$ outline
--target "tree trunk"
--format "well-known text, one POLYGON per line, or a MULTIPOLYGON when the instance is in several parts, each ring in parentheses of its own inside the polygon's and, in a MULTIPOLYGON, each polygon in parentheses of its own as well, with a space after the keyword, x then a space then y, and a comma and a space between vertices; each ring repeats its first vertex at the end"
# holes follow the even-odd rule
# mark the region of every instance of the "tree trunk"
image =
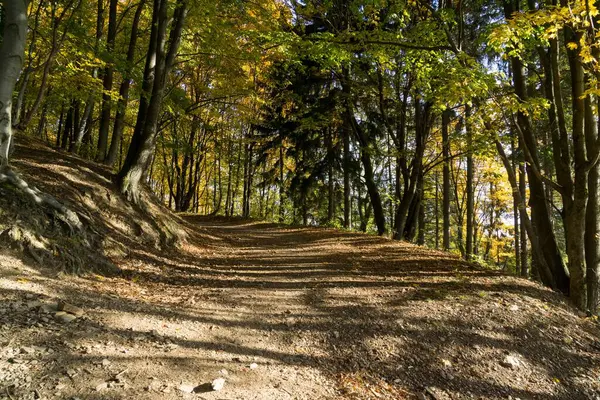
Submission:
MULTIPOLYGON (((152 92, 144 119, 140 121, 140 115, 137 120, 144 126, 137 126, 123 166, 118 176, 120 191, 131 201, 135 203, 139 202, 140 186, 143 176, 154 153, 157 133, 157 125, 162 103, 167 78, 173 65, 179 44, 187 11, 187 5, 185 0, 181 0, 174 11, 173 26, 170 36, 168 49, 166 49, 167 41, 166 34, 168 22, 167 5, 167 0, 154 0, 153 21, 157 21, 156 31, 156 43, 149 46, 148 58, 153 57, 153 49, 156 49, 156 60, 152 85, 152 92)), ((142 101, 140 101, 140 114, 142 110, 142 101)), ((151 60, 147 62, 147 66, 152 64, 151 60)))
POLYGON ((347 229, 350 227, 350 191, 351 193, 350 184, 350 129, 348 122, 345 122, 343 126, 343 159, 344 181, 344 216, 343 227, 347 229))
MULTIPOLYGON (((521 260, 520 256, 521 252, 520 243, 520 233, 519 210, 517 197, 513 195, 513 221, 514 227, 513 234, 515 254, 515 274, 519 275, 521 272, 521 260)), ((513 171, 517 171, 518 166, 517 162, 517 156, 515 142, 516 135, 513 129, 511 132, 512 139, 511 142, 511 150, 512 156, 511 158, 513 171)))
POLYGON ((64 119, 64 103, 61 107, 61 110, 58 122, 58 127, 56 131, 56 135, 55 146, 57 148, 59 148, 60 144, 60 140, 62 129, 63 131, 64 119))
POLYGON ((474 209, 474 192, 473 181, 474 177, 473 149, 472 124, 470 120, 471 109, 468 105, 465 110, 467 146, 467 166, 466 189, 466 239, 465 258, 467 261, 471 261, 473 253, 473 231, 474 209))
POLYGON ((342 91, 344 95, 344 106, 347 119, 347 123, 350 129, 354 134, 358 143, 360 151, 360 157, 365 174, 365 179, 372 206, 377 229, 379 235, 383 235, 386 231, 385 217, 379 190, 374 178, 374 171, 370 155, 373 150, 369 141, 362 128, 356 119, 353 108, 354 106, 351 97, 351 87, 350 74, 348 68, 343 68, 342 73, 342 91))
POLYGON ((510 160, 506 155, 503 146, 492 131, 490 127, 486 127, 492 136, 498 153, 507 172, 512 191, 519 206, 519 211, 523 227, 527 234, 530 240, 533 256, 539 261, 540 273, 543 282, 548 282, 547 285, 551 287, 556 287, 553 274, 551 268, 546 262, 543 245, 539 240, 532 222, 527 214, 525 200, 520 191, 515 172, 512 167, 510 160))
MULTIPOLYGON (((542 178, 535 172, 539 172, 539 166, 537 140, 533 131, 528 115, 520 111, 517 115, 517 128, 520 134, 527 160, 527 166, 526 170, 529 183, 530 195, 529 203, 531 208, 532 224, 535 230, 535 235, 545 251, 541 254, 552 273, 552 280, 548 280, 547 274, 540 274, 545 284, 559 290, 565 294, 569 294, 569 277, 566 272, 553 229, 547 198, 542 178)), ((521 102, 527 101, 526 79, 522 60, 516 57, 512 57, 511 62, 515 92, 521 102)), ((505 1, 504 5, 505 17, 510 18, 514 12, 518 11, 518 2, 505 1)))
POLYGON ((352 102, 350 97, 351 93, 348 75, 348 71, 344 71, 344 75, 343 90, 346 97, 345 102, 346 115, 350 126, 356 137, 360 150, 360 156, 364 170, 366 184, 371 201, 375 222, 377 227, 378 235, 383 235, 386 231, 385 217, 379 190, 374 178, 374 171, 370 155, 372 148, 354 114, 352 102))
POLYGON ((284 222, 285 212, 284 204, 285 202, 284 174, 284 148, 282 143, 279 150, 279 154, 280 158, 279 163, 279 223, 284 222))
POLYGON ((119 99, 117 103, 117 108, 110 147, 105 162, 108 166, 113 166, 117 158, 119 147, 122 139, 126 112, 129 96, 129 91, 131 79, 131 72, 135 57, 135 53, 137 42, 139 23, 146 0, 142 0, 138 5, 133 19, 127 55, 127 66, 123 74, 123 78, 119 90, 119 99))
MULTIPOLYGON (((584 310, 587 304, 586 297, 585 232, 582 228, 585 224, 586 208, 588 193, 588 172, 585 145, 585 102, 584 97, 585 87, 583 66, 580 59, 578 50, 572 50, 567 47, 567 53, 569 61, 571 75, 572 107, 573 114, 572 121, 573 158, 574 164, 573 199, 571 207, 565 207, 566 237, 566 243, 570 276, 570 297, 578 308, 584 310)), ((565 43, 573 42, 577 44, 581 42, 581 33, 572 32, 568 26, 565 30, 565 43)))
MULTIPOLYGON (((105 162, 108 144, 109 127, 110 123, 111 105, 112 102, 110 94, 113 84, 113 78, 114 66, 111 61, 105 68, 103 78, 103 90, 101 110, 99 124, 99 134, 98 139, 96 160, 100 162, 105 162)), ((110 0, 109 5, 109 15, 107 35, 106 50, 108 54, 113 53, 116 35, 117 13, 117 8, 118 0, 110 0)))
POLYGON ((1 0, 4 10, 4 19, 3 23, 4 27, 2 44, 0 46, 0 168, 8 165, 9 159, 9 152, 13 138, 12 125, 12 100, 14 88, 21 71, 23 63, 27 31, 27 2, 23 0, 1 0))
POLYGON ((425 245, 425 211, 424 202, 422 198, 421 199, 420 203, 419 201, 418 214, 418 229, 417 244, 422 246, 425 245))
MULTIPOLYGON (((422 180, 422 165, 426 142, 431 126, 431 120, 430 116, 431 104, 429 103, 422 104, 418 97, 414 99, 415 113, 415 151, 409 168, 403 166, 404 182, 404 189, 398 206, 396 211, 394 231, 394 238, 399 240, 403 238, 409 240, 414 237, 414 227, 407 229, 407 223, 415 224, 418 218, 419 188, 419 181, 422 180)), ((400 139, 398 151, 402 154, 407 153, 403 144, 404 140, 400 139)), ((401 158, 399 164, 407 164, 401 158)))
POLYGON ((34 69, 32 65, 34 57, 33 55, 36 45, 38 36, 40 15, 44 1, 39 1, 38 6, 35 13, 33 25, 31 29, 31 37, 29 41, 28 56, 27 54, 28 64, 25 69, 21 78, 21 84, 17 98, 17 102, 13 109, 13 118, 12 123, 14 127, 19 125, 21 116, 24 110, 24 101, 30 77, 34 69))
MULTIPOLYGON (((521 255, 520 253, 521 276, 526 277, 530 276, 527 237, 527 233, 525 227, 527 215, 525 210, 519 205, 519 215, 521 227, 520 232, 520 247, 521 255)), ((526 180, 525 167, 523 162, 519 160, 518 177, 518 189, 520 196, 525 203, 526 195, 526 180)), ((516 188, 512 190, 517 190, 516 188)))
POLYGON ((74 124, 73 120, 74 118, 74 101, 71 101, 71 104, 68 109, 66 119, 64 132, 62 136, 61 141, 60 147, 66 151, 69 139, 72 135, 74 124))
MULTIPOLYGON (((73 146, 70 150, 72 152, 79 153, 81 144, 84 142, 91 142, 91 137, 90 133, 93 111, 95 104, 94 94, 90 93, 86 101, 86 105, 79 125, 79 129, 76 135, 73 146)), ((104 0, 97 0, 96 32, 94 55, 98 56, 100 49, 100 41, 103 35, 104 25, 104 0)), ((94 67, 91 72, 92 78, 96 79, 98 76, 98 68, 94 67)))
POLYGON ((244 184, 242 204, 242 216, 245 218, 250 218, 250 213, 251 197, 253 177, 253 144, 251 143, 245 145, 244 172, 244 184))
POLYGON ((46 140, 47 138, 46 130, 47 116, 48 107, 45 105, 42 110, 42 113, 38 124, 37 131, 37 137, 42 140, 46 140))
POLYGON ((361 159, 365 173, 365 179, 369 195, 371 199, 371 204, 377 228, 378 235, 383 235, 386 231, 385 220, 384 213, 378 188, 374 178, 374 173, 370 156, 367 149, 361 147, 361 159))
POLYGON ((242 149, 243 141, 240 139, 238 144, 237 159, 236 165, 235 182, 233 189, 231 201, 231 205, 230 216, 233 216, 235 211, 235 201, 237 197, 239 188, 240 179, 240 175, 242 155, 242 149))
POLYGON ((451 193, 450 184, 450 170, 449 166, 450 160, 450 146, 449 135, 450 111, 447 110, 442 113, 442 138, 443 166, 442 189, 442 195, 443 197, 442 202, 443 224, 442 230, 443 232, 443 240, 442 245, 444 250, 448 251, 450 248, 450 191, 451 193))
POLYGON ((439 216, 439 175, 437 170, 435 173, 435 206, 434 210, 435 216, 435 250, 439 249, 439 238, 440 226, 439 221, 440 223, 439 216))
POLYGON ((46 88, 48 84, 48 78, 57 55, 68 34, 70 22, 81 6, 83 2, 78 0, 73 0, 61 7, 58 6, 58 3, 52 3, 53 25, 50 52, 44 64, 40 85, 37 95, 30 110, 24 114, 23 119, 19 124, 19 130, 25 130, 33 118, 37 113, 47 92, 46 88), (66 10, 72 10, 66 22, 64 31, 59 36, 59 28, 61 23, 66 15, 66 10), (60 12, 56 16, 56 11, 60 12))
POLYGON ((330 224, 333 220, 335 212, 335 203, 334 180, 334 156, 335 158, 333 147, 333 137, 331 128, 327 128, 327 149, 328 171, 328 204, 327 223, 330 224))
MULTIPOLYGON (((588 199, 586 211, 585 232, 585 248, 587 299, 587 310, 592 315, 599 315, 600 311, 599 289, 600 279, 600 165, 597 161, 596 164, 590 169, 588 177, 588 199)), ((596 122, 592 105, 592 99, 589 94, 585 99, 585 131, 587 150, 590 155, 596 156, 600 150, 598 146, 600 128, 596 122)))

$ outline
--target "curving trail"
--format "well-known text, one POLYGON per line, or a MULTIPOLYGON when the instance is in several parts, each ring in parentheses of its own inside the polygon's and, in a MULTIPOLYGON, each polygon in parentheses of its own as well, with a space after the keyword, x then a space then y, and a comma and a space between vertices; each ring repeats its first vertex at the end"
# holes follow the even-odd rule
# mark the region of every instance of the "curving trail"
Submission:
POLYGON ((9 391, 17 398, 153 399, 413 399, 588 399, 600 394, 600 335, 593 323, 577 315, 561 296, 531 282, 468 266, 448 254, 372 236, 342 232, 330 229, 288 227, 249 221, 184 216, 191 237, 178 252, 161 252, 145 246, 132 246, 127 256, 115 260, 124 272, 119 276, 58 277, 42 268, 34 268, 7 252, 0 260, 0 391, 0 400, 9 391), (27 308, 26 302, 39 301, 47 303, 59 297, 86 310, 86 315, 66 325, 27 308), (211 380, 224 376, 226 386, 219 392, 209 390, 211 380), (23 346, 35 348, 32 353, 22 352, 23 346))

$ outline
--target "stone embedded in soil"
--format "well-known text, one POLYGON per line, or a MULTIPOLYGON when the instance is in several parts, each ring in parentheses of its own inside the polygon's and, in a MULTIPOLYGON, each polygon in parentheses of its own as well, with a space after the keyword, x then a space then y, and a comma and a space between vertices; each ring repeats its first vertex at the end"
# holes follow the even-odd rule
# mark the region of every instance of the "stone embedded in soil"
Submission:
POLYGON ((55 313, 54 317, 59 321, 65 323, 69 323, 78 318, 76 316, 63 311, 58 311, 60 312, 55 313))
POLYGON ((61 311, 74 315, 78 317, 82 316, 84 313, 83 309, 65 302, 60 302, 58 305, 58 310, 61 311))
POLYGON ((448 393, 443 390, 436 387, 426 387, 423 393, 419 394, 423 397, 419 397, 420 399, 423 398, 428 400, 432 398, 436 400, 450 400, 451 398, 448 393))
POLYGON ((28 301, 27 304, 27 308, 31 310, 32 309, 37 309, 39 308, 44 304, 39 301, 28 301))
POLYGON ((41 311, 45 313, 54 313, 58 311, 58 304, 56 303, 46 303, 48 304, 43 304, 40 308, 41 311))
POLYGON ((507 355, 503 360, 501 363, 502 366, 509 368, 514 369, 518 368, 521 364, 521 362, 516 356, 512 355, 507 355))
POLYGON ((29 347, 25 346, 20 349, 20 352, 24 354, 31 354, 35 353, 36 349, 33 347, 29 347))
POLYGON ((195 389, 195 386, 193 385, 187 385, 183 384, 178 387, 178 388, 181 392, 186 393, 193 393, 195 389))
POLYGON ((218 378, 214 380, 213 380, 211 384, 211 386, 214 391, 218 391, 222 390, 225 384, 225 379, 223 378, 218 378))
POLYGON ((163 393, 169 393, 171 392, 171 388, 168 386, 166 385, 164 386, 159 390, 163 393))
POLYGON ((258 368, 258 364, 257 363, 253 363, 249 365, 249 368, 253 370, 257 368, 258 368))
POLYGON ((71 378, 73 378, 78 375, 78 373, 77 371, 73 369, 70 369, 66 371, 67 376, 71 378))

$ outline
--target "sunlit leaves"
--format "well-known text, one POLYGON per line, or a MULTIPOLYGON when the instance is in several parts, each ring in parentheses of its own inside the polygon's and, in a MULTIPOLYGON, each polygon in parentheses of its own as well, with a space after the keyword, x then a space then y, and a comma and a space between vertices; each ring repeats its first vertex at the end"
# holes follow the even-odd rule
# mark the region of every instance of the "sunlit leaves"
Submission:
POLYGON ((597 39, 598 34, 594 30, 590 29, 591 25, 590 20, 598 15, 598 10, 593 2, 576 1, 566 6, 549 6, 540 10, 523 13, 515 13, 512 18, 497 26, 490 34, 488 40, 490 45, 498 52, 502 53, 504 57, 520 57, 537 46, 547 46, 550 39, 557 39, 560 33, 566 28, 574 30, 580 34, 579 42, 572 41, 565 43, 566 47, 571 50, 577 50, 582 61, 589 70, 597 72, 599 60, 594 54, 600 48, 600 44, 597 39))

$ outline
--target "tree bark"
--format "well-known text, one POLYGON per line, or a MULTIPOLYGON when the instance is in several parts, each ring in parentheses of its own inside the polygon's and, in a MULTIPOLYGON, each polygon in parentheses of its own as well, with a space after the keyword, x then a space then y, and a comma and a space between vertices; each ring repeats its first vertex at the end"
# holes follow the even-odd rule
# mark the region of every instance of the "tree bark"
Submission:
MULTIPOLYGON (((515 274, 520 275, 521 273, 521 241, 520 234, 519 205, 517 199, 517 197, 513 195, 513 219, 514 229, 513 231, 515 255, 515 274)), ((511 158, 513 171, 517 171, 518 165, 515 141, 516 136, 513 130, 512 132, 511 148, 512 156, 511 158)), ((518 187, 515 187, 515 190, 518 190, 518 187)))
MULTIPOLYGON (((521 276, 525 277, 529 277, 531 273, 529 266, 528 248, 527 241, 527 233, 525 228, 527 215, 526 210, 519 205, 519 217, 521 226, 520 233, 520 254, 521 276)), ((525 166, 522 160, 519 160, 518 173, 518 188, 512 190, 518 190, 520 196, 523 200, 523 207, 526 200, 526 179, 525 166)))
POLYGON ((284 222, 285 216, 285 199, 284 174, 284 147, 282 143, 279 149, 279 159, 280 157, 279 164, 279 221, 280 223, 284 222))
POLYGON ((444 250, 448 251, 450 248, 450 196, 451 192, 450 185, 450 167, 449 169, 450 157, 449 126, 450 122, 450 111, 447 110, 442 113, 442 141, 443 163, 442 192, 442 205, 443 223, 442 227, 443 235, 442 245, 444 250))
POLYGON ((350 185, 350 129, 348 122, 345 122, 343 126, 343 159, 344 181, 344 216, 343 227, 347 229, 350 227, 350 194, 351 190, 350 185))
POLYGON ((543 246, 536 235, 533 223, 527 214, 525 200, 521 195, 515 172, 512 167, 511 163, 504 150, 503 146, 489 127, 486 128, 490 131, 498 153, 502 161, 507 173, 515 199, 519 206, 520 217, 527 235, 530 240, 533 254, 539 262, 542 281, 552 288, 556 287, 554 280, 553 272, 550 267, 546 262, 543 246))
POLYGON ((74 101, 72 101, 67 111, 66 119, 65 124, 65 128, 61 140, 60 146, 62 149, 66 149, 68 144, 69 139, 72 135, 73 130, 74 106, 74 101))
POLYGON ((383 235, 386 231, 386 225, 384 211, 378 187, 374 177, 374 170, 371 159, 370 152, 372 149, 363 129, 357 121, 355 116, 351 99, 351 90, 349 78, 349 71, 343 71, 344 79, 341 86, 345 96, 345 111, 347 119, 359 145, 361 161, 364 169, 366 184, 371 201, 375 222, 377 227, 378 235, 383 235))
MULTIPOLYGON (((587 300, 587 310, 592 315, 600 315, 600 307, 599 291, 600 283, 600 165, 597 161, 594 166, 590 169, 588 177, 588 201, 586 210, 585 233, 585 250, 586 272, 587 300)), ((589 154, 596 156, 600 150, 598 146, 600 129, 598 125, 600 122, 596 122, 592 105, 592 98, 588 95, 585 99, 585 126, 586 146, 589 154)))
POLYGON ((33 26, 31 30, 31 37, 29 41, 28 53, 27 57, 28 61, 28 65, 24 70, 21 79, 21 84, 17 98, 17 102, 13 109, 13 119, 12 121, 13 127, 18 126, 22 113, 24 110, 24 101, 30 77, 34 69, 32 65, 34 57, 33 56, 33 52, 37 42, 40 13, 44 4, 44 1, 39 1, 38 6, 35 13, 33 26))
MULTIPOLYGON (((580 59, 578 50, 572 50, 567 47, 567 52, 571 75, 572 107, 573 114, 572 123, 573 159, 574 163, 573 196, 570 207, 565 207, 566 241, 570 279, 570 295, 571 299, 579 309, 586 309, 586 301, 585 232, 582 228, 585 224, 588 192, 588 171, 585 144, 585 102, 584 97, 585 87, 583 66, 580 59)), ((581 33, 572 31, 568 26, 565 30, 565 39, 566 45, 570 42, 581 43, 581 33)))
MULTIPOLYGON (((90 132, 92 119, 93 110, 95 105, 94 93, 90 93, 86 101, 86 104, 72 148, 69 150, 72 152, 79 153, 80 149, 82 143, 90 143, 91 136, 90 132)), ((104 25, 104 0, 97 0, 96 31, 94 54, 97 57, 100 49, 100 41, 103 35, 104 25)), ((96 79, 98 76, 98 68, 94 67, 91 72, 92 78, 96 79)))
POLYGON ((4 24, 2 44, 0 46, 0 168, 8 165, 9 159, 9 152, 13 138, 12 125, 12 108, 13 92, 21 71, 23 64, 27 30, 27 2, 23 0, 1 0, 1 3, 4 8, 4 24))
POLYGON ((473 254, 473 231, 474 209, 474 189, 473 184, 474 174, 473 151, 473 139, 472 124, 470 120, 471 109, 468 105, 465 112, 467 147, 467 166, 466 189, 466 235, 465 258, 467 261, 471 261, 473 254))
POLYGON ((335 203, 334 180, 334 161, 333 136, 331 128, 327 128, 326 137, 327 147, 328 175, 328 204, 327 223, 330 224, 333 220, 335 212, 335 203))
MULTIPOLYGON (((535 236, 545 251, 539 255, 545 258, 545 264, 551 269, 553 279, 549 280, 547 274, 541 274, 544 283, 568 295, 570 285, 568 276, 566 272, 553 229, 544 184, 541 176, 537 174, 540 165, 538 155, 537 139, 533 131, 529 117, 520 110, 517 114, 516 128, 519 132, 527 162, 526 170, 529 183, 530 195, 529 203, 531 208, 532 225, 535 230, 535 236)), ((521 102, 525 102, 527 98, 525 73, 522 60, 516 57, 511 57, 511 63, 515 93, 521 102)), ((514 12, 518 11, 518 1, 504 1, 505 18, 510 18, 514 12)), ((541 266, 542 261, 538 260, 541 266)))
POLYGON ((156 25, 155 43, 150 42, 147 65, 152 65, 153 49, 156 49, 156 60, 152 85, 152 93, 146 110, 144 110, 140 100, 140 113, 145 113, 145 117, 138 115, 139 128, 137 125, 123 166, 118 175, 118 179, 120 191, 131 201, 135 203, 139 202, 140 186, 143 176, 154 153, 157 133, 157 125, 162 103, 167 78, 174 63, 180 41, 187 10, 186 0, 179 1, 175 9, 173 19, 173 27, 171 31, 168 49, 166 34, 168 22, 167 0, 154 0, 153 21, 157 21, 156 25))
MULTIPOLYGON (((110 122, 111 106, 112 102, 110 94, 113 84, 114 65, 110 61, 105 68, 103 78, 103 90, 102 101, 99 125, 99 134, 98 138, 96 160, 100 162, 105 162, 108 144, 109 128, 110 122)), ((109 5, 109 13, 106 48, 106 52, 111 55, 114 50, 114 46, 116 37, 117 11, 118 0, 110 0, 109 5)))
POLYGON ((435 250, 439 249, 439 234, 440 230, 439 217, 439 174, 437 170, 435 173, 435 201, 434 205, 435 221, 435 250))
POLYGON ((52 10, 53 14, 59 9, 58 15, 54 15, 52 35, 50 52, 44 64, 40 85, 37 95, 30 110, 24 114, 22 119, 19 124, 19 129, 24 130, 28 127, 33 118, 37 113, 47 92, 46 88, 48 84, 48 78, 50 75, 51 69, 62 45, 66 39, 68 32, 68 24, 82 5, 82 1, 78 0, 72 0, 68 3, 60 7, 56 3, 52 3, 53 8, 52 10), (64 19, 68 10, 71 10, 64 31, 59 36, 59 28, 61 23, 64 19), (74 7, 75 1, 78 1, 74 7))
MULTIPOLYGON (((431 120, 430 116, 431 104, 427 103, 423 104, 417 96, 414 100, 415 114, 415 152, 408 168, 404 155, 400 157, 399 164, 403 165, 404 185, 404 190, 399 200, 400 202, 396 210, 394 233, 394 239, 408 239, 414 237, 406 227, 408 221, 417 219, 418 207, 412 207, 413 215, 409 215, 414 198, 418 195, 419 182, 422 172, 422 164, 426 140, 428 136, 431 125, 431 120)), ((404 139, 400 139, 398 151, 402 154, 406 153, 404 146, 404 139)))
POLYGON ((131 80, 131 73, 135 57, 135 53, 137 42, 139 23, 143 9, 147 0, 142 0, 138 5, 133 19, 126 61, 127 65, 123 74, 123 79, 120 86, 119 93, 119 99, 117 103, 117 108, 110 147, 108 153, 105 163, 110 166, 113 166, 117 158, 119 147, 122 140, 125 121, 126 110, 129 98, 129 92, 131 80))

